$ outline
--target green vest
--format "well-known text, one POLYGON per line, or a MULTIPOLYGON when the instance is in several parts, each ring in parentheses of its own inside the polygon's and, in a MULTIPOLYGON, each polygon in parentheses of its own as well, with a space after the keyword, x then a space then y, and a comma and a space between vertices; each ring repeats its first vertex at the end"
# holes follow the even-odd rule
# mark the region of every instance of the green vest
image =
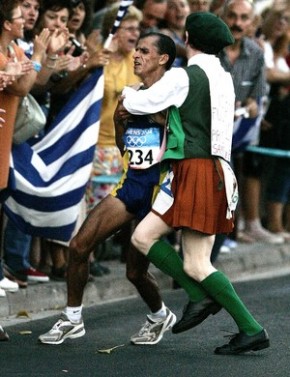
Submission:
POLYGON ((168 117, 169 128, 167 136, 167 144, 163 159, 205 158, 211 158, 211 106, 210 99, 209 82, 207 77, 203 70, 198 65, 193 65, 185 68, 189 78, 189 93, 183 104, 178 108, 172 106, 169 110, 169 119, 168 117))

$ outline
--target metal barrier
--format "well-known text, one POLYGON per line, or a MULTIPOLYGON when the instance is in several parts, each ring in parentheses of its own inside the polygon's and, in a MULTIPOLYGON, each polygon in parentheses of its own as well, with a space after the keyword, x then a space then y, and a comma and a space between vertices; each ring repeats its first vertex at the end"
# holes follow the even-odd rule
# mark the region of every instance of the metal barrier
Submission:
POLYGON ((271 148, 262 147, 258 146, 249 146, 245 149, 248 150, 246 151, 253 152, 269 156, 276 157, 290 158, 290 151, 286 150, 271 148))

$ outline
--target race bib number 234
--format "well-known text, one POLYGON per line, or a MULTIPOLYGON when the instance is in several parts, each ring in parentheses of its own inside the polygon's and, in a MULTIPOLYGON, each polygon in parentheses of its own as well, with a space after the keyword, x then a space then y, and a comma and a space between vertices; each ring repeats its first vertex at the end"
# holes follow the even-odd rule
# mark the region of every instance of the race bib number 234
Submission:
POLYGON ((130 168, 135 169, 148 169, 153 165, 159 162, 158 158, 160 153, 160 128, 154 127, 139 129, 133 128, 128 128, 124 136, 124 140, 126 148, 128 152, 130 168))

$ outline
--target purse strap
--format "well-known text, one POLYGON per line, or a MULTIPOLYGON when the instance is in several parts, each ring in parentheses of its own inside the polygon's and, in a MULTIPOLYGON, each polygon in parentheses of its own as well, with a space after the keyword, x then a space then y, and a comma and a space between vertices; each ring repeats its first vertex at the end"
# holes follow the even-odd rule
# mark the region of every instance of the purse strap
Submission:
POLYGON ((19 61, 18 60, 14 49, 12 44, 9 44, 7 48, 8 48, 9 58, 13 60, 12 61, 15 63, 19 61))

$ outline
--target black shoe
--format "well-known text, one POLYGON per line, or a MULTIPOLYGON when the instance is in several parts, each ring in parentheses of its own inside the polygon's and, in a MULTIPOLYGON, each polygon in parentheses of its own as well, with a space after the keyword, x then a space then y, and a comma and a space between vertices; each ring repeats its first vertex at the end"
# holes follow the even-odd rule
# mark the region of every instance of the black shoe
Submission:
POLYGON ((270 346, 269 336, 264 328, 260 333, 256 334, 257 335, 250 336, 242 332, 234 335, 229 343, 215 349, 215 354, 224 355, 235 355, 243 353, 250 351, 256 351, 264 349, 270 346))
POLYGON ((110 272, 111 272, 109 268, 101 264, 99 264, 99 267, 104 274, 110 274, 110 272))
POLYGON ((52 267, 51 269, 50 278, 55 281, 66 281, 67 272, 67 268, 65 266, 58 268, 52 267))
POLYGON ((104 275, 104 272, 99 263, 95 262, 91 263, 90 264, 89 271, 91 275, 96 277, 100 277, 104 275))
POLYGON ((27 280, 28 280, 26 275, 20 273, 13 270, 8 266, 5 264, 3 267, 4 276, 17 283, 18 283, 19 287, 22 288, 27 288, 28 284, 27 280))
POLYGON ((189 301, 186 307, 184 308, 183 315, 180 321, 175 324, 172 329, 172 332, 176 334, 190 329, 196 326, 205 320, 210 314, 214 315, 221 310, 221 306, 210 298, 206 297, 201 301, 197 303, 195 302, 189 301))

